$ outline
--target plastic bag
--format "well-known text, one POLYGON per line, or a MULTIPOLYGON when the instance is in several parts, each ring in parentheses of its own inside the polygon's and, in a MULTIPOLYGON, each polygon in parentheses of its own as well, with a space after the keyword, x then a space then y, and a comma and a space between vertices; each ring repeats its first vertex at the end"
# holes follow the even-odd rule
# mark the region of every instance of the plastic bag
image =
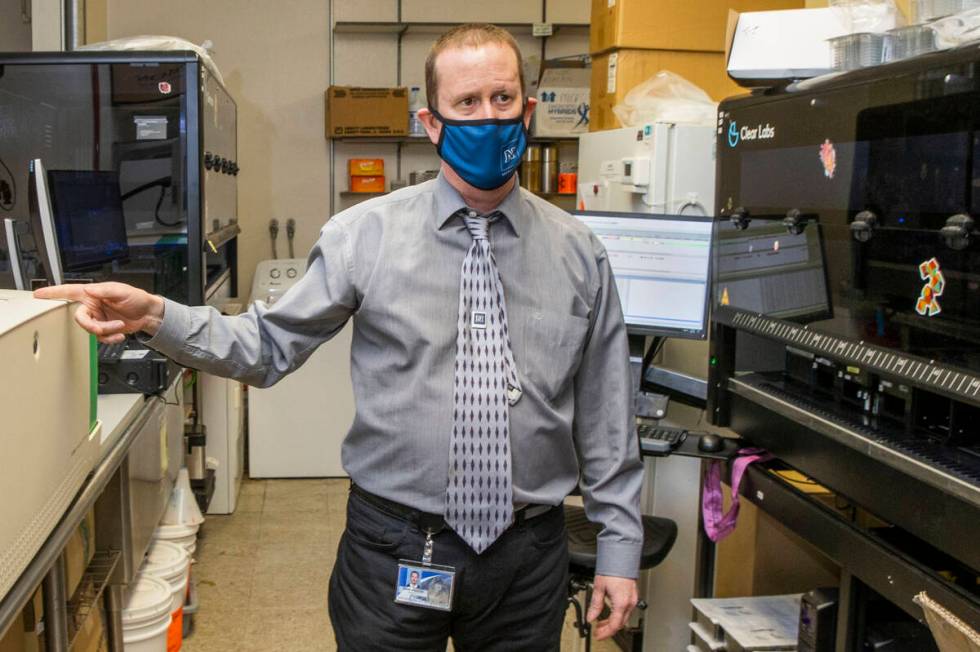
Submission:
POLYGON ((904 20, 894 0, 831 0, 830 5, 834 10, 842 14, 844 18, 843 22, 848 28, 848 33, 883 33, 887 31, 904 25, 904 20))
POLYGON ((613 112, 624 127, 632 127, 655 122, 714 126, 716 121, 717 105, 701 88, 675 73, 666 70, 662 70, 635 87, 627 93, 622 102, 613 108, 613 112))
POLYGON ((212 44, 210 40, 199 46, 179 37, 159 35, 141 35, 88 44, 77 48, 78 50, 103 51, 193 51, 199 55, 204 63, 219 82, 223 85, 223 78, 211 55, 212 44))
POLYGON ((935 32, 937 48, 942 49, 955 47, 980 39, 980 9, 971 9, 937 20, 930 24, 930 28, 935 32))

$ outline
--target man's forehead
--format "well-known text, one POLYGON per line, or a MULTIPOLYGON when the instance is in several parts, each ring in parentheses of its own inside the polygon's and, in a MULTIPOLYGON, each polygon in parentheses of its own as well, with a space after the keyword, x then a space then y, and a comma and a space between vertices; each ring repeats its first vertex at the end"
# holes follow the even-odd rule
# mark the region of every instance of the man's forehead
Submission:
MULTIPOLYGON (((435 61, 436 75, 443 75, 439 82, 449 82, 453 79, 452 75, 445 75, 446 67, 451 65, 454 69, 465 68, 474 68, 484 71, 486 66, 500 63, 509 68, 507 77, 515 81, 519 80, 519 64, 515 52, 504 43, 488 42, 478 45, 464 44, 447 48, 438 54, 435 61)), ((494 71, 499 78, 502 70, 494 71)))

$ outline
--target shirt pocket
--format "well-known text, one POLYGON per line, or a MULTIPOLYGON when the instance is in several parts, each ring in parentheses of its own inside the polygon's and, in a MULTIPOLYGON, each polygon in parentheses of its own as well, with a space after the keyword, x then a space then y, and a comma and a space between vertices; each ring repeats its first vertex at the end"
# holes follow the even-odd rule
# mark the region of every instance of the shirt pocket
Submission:
POLYGON ((523 366, 526 378, 548 402, 554 401, 569 386, 581 360, 589 325, 589 319, 570 315, 538 310, 527 316, 524 326, 524 355, 523 366))

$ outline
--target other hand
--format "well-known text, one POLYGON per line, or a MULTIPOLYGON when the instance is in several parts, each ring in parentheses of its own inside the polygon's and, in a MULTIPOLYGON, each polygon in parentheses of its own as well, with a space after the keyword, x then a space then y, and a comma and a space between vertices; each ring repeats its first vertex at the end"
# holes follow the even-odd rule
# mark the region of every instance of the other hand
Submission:
POLYGON ((163 319, 164 303, 162 298, 131 286, 116 282, 89 284, 69 284, 42 288, 33 292, 36 299, 60 299, 78 302, 82 305, 75 311, 75 319, 80 326, 97 337, 99 341, 107 343, 121 343, 127 334, 141 331, 155 335, 163 319))
POLYGON ((596 575, 594 581, 594 587, 591 601, 587 614, 587 621, 593 623, 595 639, 602 640, 611 637, 625 625, 638 600, 637 584, 634 579, 610 576, 596 575), (607 619, 596 622, 603 609, 604 603, 608 599, 610 605, 611 613, 607 619))

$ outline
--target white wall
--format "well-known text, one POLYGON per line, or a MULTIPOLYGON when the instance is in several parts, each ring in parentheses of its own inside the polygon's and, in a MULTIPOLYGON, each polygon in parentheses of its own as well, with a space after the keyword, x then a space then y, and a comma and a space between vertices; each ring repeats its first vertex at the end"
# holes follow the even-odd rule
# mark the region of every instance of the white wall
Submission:
MULTIPOLYGON (((0 0, 0 52, 26 52, 31 50, 32 35, 30 22, 25 23, 22 18, 22 10, 23 4, 22 0, 0 0)), ((28 15, 30 15, 29 10, 30 3, 28 1, 28 15)))

